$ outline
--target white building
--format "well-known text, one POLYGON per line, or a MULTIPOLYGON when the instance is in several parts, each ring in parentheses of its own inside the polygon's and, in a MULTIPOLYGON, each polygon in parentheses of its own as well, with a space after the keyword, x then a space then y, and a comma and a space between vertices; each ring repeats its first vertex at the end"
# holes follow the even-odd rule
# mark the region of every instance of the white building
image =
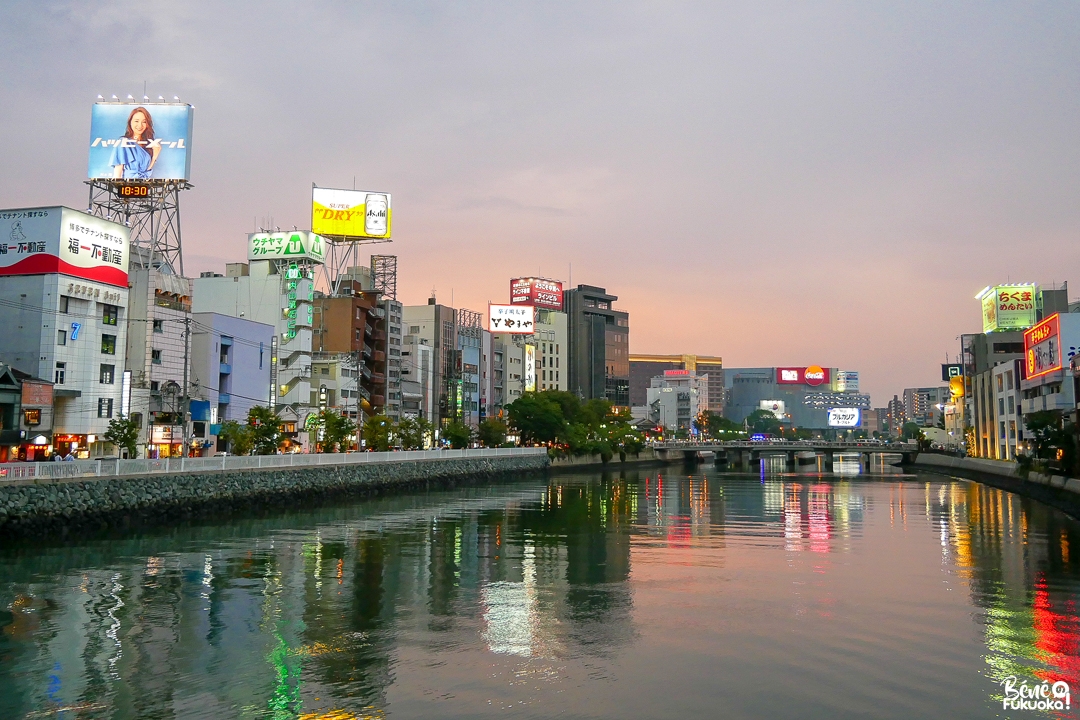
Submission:
POLYGON ((125 226, 64 207, 0 210, 0 301, 5 305, 5 335, 0 347, 0 360, 30 375, 55 382, 53 449, 63 454, 73 448, 78 455, 91 457, 116 453, 114 448, 101 440, 111 420, 124 412, 123 384, 127 338, 129 231, 125 226))
MULTIPOLYGON (((286 434, 295 437, 302 433, 307 417, 319 411, 311 405, 312 332, 315 271, 324 261, 326 243, 320 236, 301 231, 249 234, 249 263, 227 264, 225 276, 206 272, 195 280, 194 312, 212 312, 249 319, 274 326, 276 330, 274 356, 277 360, 273 373, 274 408, 285 425, 286 434)), ((305 436, 298 438, 302 445, 306 440, 305 436)))
POLYGON ((653 378, 647 391, 647 402, 650 420, 668 431, 689 430, 698 414, 708 409, 708 376, 691 375, 687 370, 667 370, 664 375, 653 378))
POLYGON ((566 313, 542 308, 536 308, 536 332, 534 338, 536 349, 537 390, 568 390, 568 319, 566 313))
POLYGON ((435 390, 435 364, 433 350, 426 340, 416 335, 406 335, 401 350, 401 381, 402 403, 401 412, 403 416, 414 417, 423 417, 436 427, 438 416, 437 396, 435 390))

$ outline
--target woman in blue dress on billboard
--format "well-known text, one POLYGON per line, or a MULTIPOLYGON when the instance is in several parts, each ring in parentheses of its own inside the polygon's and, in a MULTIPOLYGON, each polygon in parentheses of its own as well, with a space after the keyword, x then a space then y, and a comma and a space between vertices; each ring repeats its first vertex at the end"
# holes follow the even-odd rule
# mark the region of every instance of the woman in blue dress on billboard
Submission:
POLYGON ((152 170, 161 149, 160 144, 154 142, 154 134, 152 118, 147 110, 140 106, 132 111, 127 122, 126 132, 114 147, 110 163, 114 170, 114 179, 132 179, 145 180, 150 179, 152 170))

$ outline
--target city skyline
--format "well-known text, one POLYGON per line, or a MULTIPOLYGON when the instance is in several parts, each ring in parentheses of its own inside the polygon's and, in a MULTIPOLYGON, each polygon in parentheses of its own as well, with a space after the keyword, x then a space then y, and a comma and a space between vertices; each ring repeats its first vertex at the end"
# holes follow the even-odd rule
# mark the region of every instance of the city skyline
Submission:
POLYGON ((631 352, 719 354, 727 367, 818 365, 858 370, 877 407, 905 388, 938 384, 938 364, 959 352, 959 332, 980 332, 980 308, 973 295, 986 285, 1009 281, 1062 282, 1076 266, 1077 169, 1074 127, 1078 102, 1077 7, 1064 5, 1034 9, 961 5, 939 8, 872 9, 845 5, 670 8, 588 6, 412 8, 334 6, 321 19, 268 12, 257 18, 240 8, 94 8, 61 4, 11 7, 0 37, 10 50, 0 62, 6 102, 25 111, 0 114, 5 162, 0 168, 4 206, 86 205, 85 148, 91 103, 98 94, 176 96, 195 105, 191 192, 183 199, 185 264, 189 276, 246 259, 246 233, 259 224, 307 227, 311 184, 378 189, 395 195, 394 243, 371 248, 401 256, 399 300, 423 304, 434 286, 440 301, 474 309, 508 300, 508 278, 534 274, 605 287, 631 315, 631 352), (127 53, 97 52, 105 43, 123 45, 127 53))

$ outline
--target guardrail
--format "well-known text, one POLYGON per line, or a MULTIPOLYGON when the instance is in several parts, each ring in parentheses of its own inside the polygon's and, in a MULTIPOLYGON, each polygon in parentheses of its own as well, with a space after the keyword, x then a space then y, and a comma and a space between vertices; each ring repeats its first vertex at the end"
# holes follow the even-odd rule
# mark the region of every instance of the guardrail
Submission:
POLYGON ((104 459, 58 462, 0 464, 0 483, 24 480, 53 480, 219 471, 229 471, 270 468, 308 467, 399 462, 421 460, 524 456, 546 454, 548 449, 542 447, 518 448, 480 448, 476 449, 338 453, 237 456, 225 456, 202 458, 137 459, 133 460, 104 459))

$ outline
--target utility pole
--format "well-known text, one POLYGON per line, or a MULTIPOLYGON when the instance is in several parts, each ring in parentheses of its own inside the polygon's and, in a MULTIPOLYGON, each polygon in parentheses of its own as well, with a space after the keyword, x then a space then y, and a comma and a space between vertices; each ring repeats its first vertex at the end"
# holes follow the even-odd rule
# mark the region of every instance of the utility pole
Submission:
POLYGON ((181 403, 181 425, 183 429, 183 440, 182 451, 184 457, 188 456, 190 435, 188 424, 189 390, 189 364, 190 330, 191 316, 187 313, 184 321, 185 327, 183 335, 184 347, 183 376, 183 393, 181 403))

